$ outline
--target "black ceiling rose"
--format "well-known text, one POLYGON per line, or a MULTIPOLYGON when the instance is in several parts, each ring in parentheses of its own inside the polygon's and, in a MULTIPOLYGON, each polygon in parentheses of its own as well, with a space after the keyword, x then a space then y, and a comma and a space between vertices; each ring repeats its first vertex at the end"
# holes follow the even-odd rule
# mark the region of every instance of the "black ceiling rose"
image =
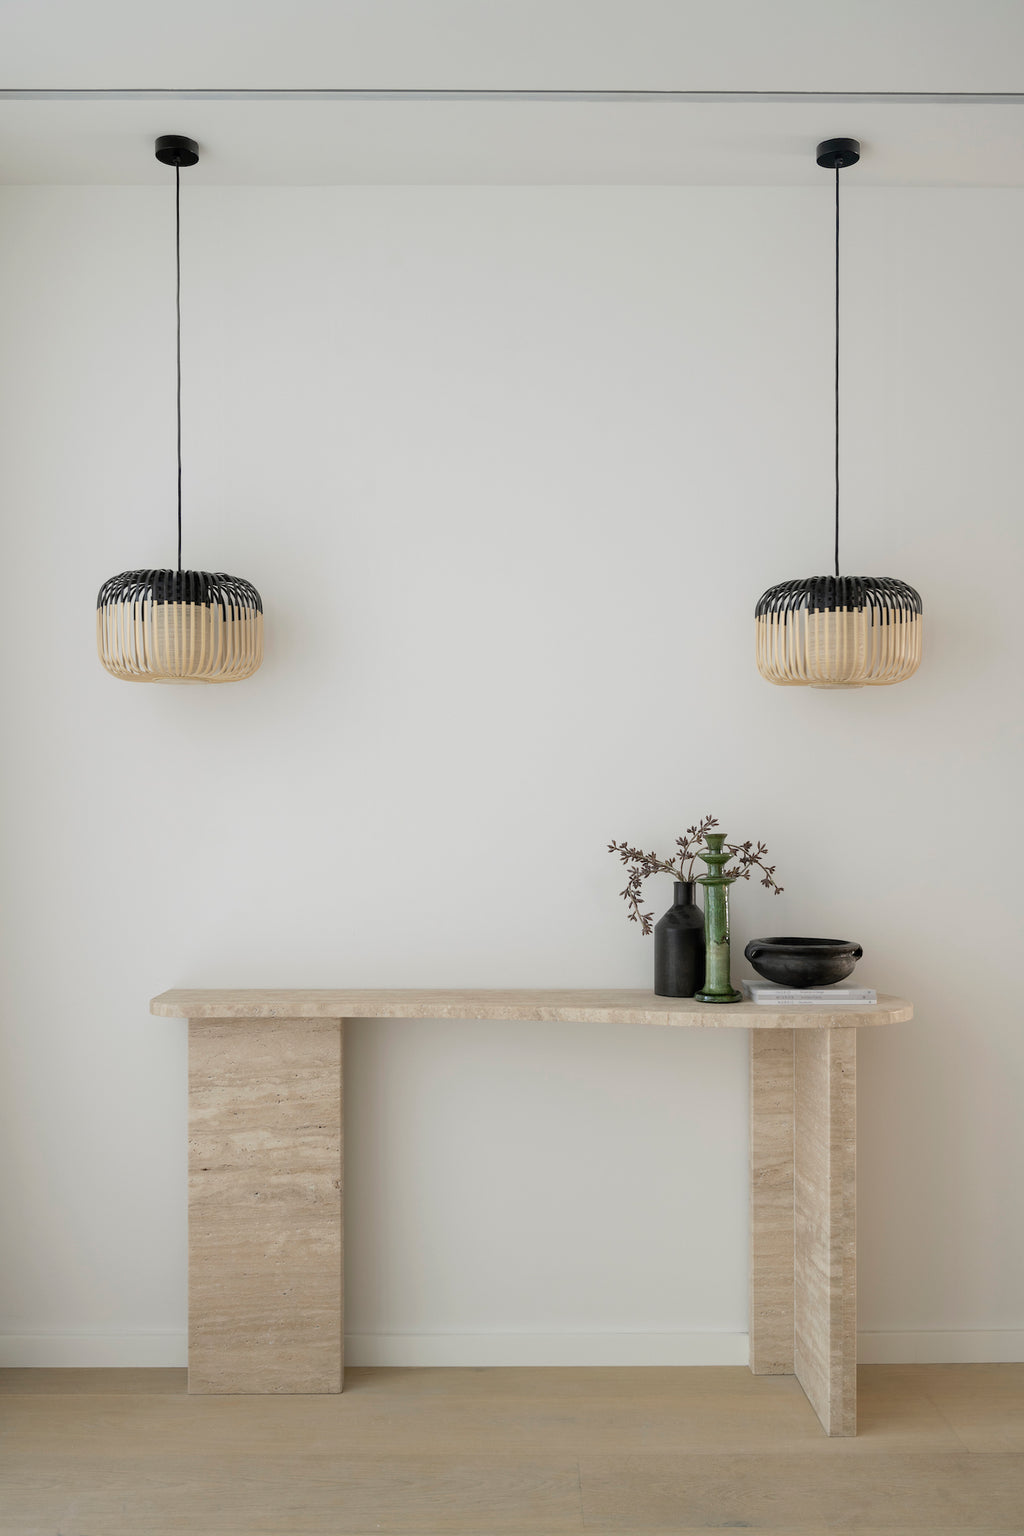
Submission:
POLYGON ((847 168, 859 162, 861 147, 858 140, 850 138, 835 138, 819 142, 816 153, 816 161, 819 167, 834 170, 847 168))
POLYGON ((177 168, 191 167, 199 162, 199 144, 190 138, 178 135, 162 135, 155 140, 155 158, 163 164, 177 168))

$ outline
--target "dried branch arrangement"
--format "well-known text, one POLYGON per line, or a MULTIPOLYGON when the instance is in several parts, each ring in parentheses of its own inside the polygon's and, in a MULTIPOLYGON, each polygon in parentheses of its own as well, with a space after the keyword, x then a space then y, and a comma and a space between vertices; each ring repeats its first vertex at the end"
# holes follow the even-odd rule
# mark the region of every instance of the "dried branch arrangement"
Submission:
MULTIPOLYGON (((615 840, 608 845, 608 851, 617 855, 629 872, 626 886, 620 894, 627 903, 629 920, 640 924, 643 934, 648 935, 653 931, 653 914, 642 910, 643 882, 651 875, 661 873, 670 874, 674 880, 687 882, 695 879, 695 868, 706 834, 720 826, 717 818, 707 814, 700 822, 686 829, 684 834, 676 838, 676 852, 674 860, 662 860, 653 852, 648 853, 615 840)), ((784 890, 773 878, 776 866, 766 864, 768 849, 763 843, 754 844, 749 840, 743 843, 723 843, 734 861, 722 871, 728 878, 749 880, 755 867, 762 872, 761 884, 778 895, 784 890)))

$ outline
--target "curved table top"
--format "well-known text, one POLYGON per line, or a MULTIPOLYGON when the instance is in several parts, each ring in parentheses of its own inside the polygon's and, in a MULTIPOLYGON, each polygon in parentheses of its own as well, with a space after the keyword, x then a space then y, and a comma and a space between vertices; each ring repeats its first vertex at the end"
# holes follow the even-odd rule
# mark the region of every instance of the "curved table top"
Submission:
POLYGON ((815 1029, 859 1027, 904 1022, 913 1018, 913 1004, 902 998, 880 993, 877 1004, 809 1004, 803 1008, 757 1004, 747 1001, 722 1005, 656 996, 652 991, 621 989, 171 989, 150 1000, 150 1012, 156 1016, 193 1019, 418 1018, 638 1024, 686 1027, 728 1027, 750 1029, 815 1029))

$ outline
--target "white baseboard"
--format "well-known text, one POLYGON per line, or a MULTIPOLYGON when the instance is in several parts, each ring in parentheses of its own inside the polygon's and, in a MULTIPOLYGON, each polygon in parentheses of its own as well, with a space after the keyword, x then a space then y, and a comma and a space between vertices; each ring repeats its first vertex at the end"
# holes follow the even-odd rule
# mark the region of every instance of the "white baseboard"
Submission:
MULTIPOLYGON (((521 1366, 735 1366, 749 1363, 749 1342, 747 1333, 678 1333, 349 1335, 346 1340, 346 1362, 353 1366, 442 1367, 521 1366)), ((0 1367, 55 1368, 180 1367, 188 1363, 185 1333, 98 1334, 97 1333, 0 1334, 0 1367)), ((1024 1330, 862 1332, 858 1337, 858 1359, 863 1364, 1024 1362, 1024 1330)))
MULTIPOLYGON (((346 1362, 355 1366, 715 1366, 749 1364, 749 1336, 745 1333, 674 1333, 515 1335, 353 1335, 346 1338, 346 1362)), ((858 1362, 863 1364, 1024 1362, 1024 1330, 998 1330, 930 1331, 868 1332, 858 1334, 858 1362)))
POLYGON ((863 1332, 858 1333, 858 1363, 865 1364, 1013 1363, 1024 1361, 1024 1330, 929 1330, 923 1331, 863 1332))
POLYGON ((460 1367, 499 1366, 639 1366, 746 1365, 749 1360, 749 1338, 747 1333, 690 1332, 686 1333, 595 1333, 458 1335, 454 1334, 410 1335, 351 1335, 346 1337, 346 1363, 353 1366, 460 1367))
POLYGON ((187 1365, 187 1336, 182 1332, 114 1334, 56 1332, 35 1334, 0 1334, 0 1368, 102 1368, 179 1367, 187 1365))

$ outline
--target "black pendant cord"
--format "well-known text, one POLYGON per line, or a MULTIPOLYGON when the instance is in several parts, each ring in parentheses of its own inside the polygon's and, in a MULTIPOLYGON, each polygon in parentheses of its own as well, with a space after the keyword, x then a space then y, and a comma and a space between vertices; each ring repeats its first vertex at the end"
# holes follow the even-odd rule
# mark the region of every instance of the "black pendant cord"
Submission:
POLYGON ((835 577, 840 573, 840 166, 835 168, 835 577))
POLYGON ((179 574, 182 569, 182 428, 181 405, 181 306, 180 302, 181 282, 180 238, 180 167, 175 165, 175 205, 176 301, 176 358, 177 376, 176 399, 177 449, 177 567, 179 574))

